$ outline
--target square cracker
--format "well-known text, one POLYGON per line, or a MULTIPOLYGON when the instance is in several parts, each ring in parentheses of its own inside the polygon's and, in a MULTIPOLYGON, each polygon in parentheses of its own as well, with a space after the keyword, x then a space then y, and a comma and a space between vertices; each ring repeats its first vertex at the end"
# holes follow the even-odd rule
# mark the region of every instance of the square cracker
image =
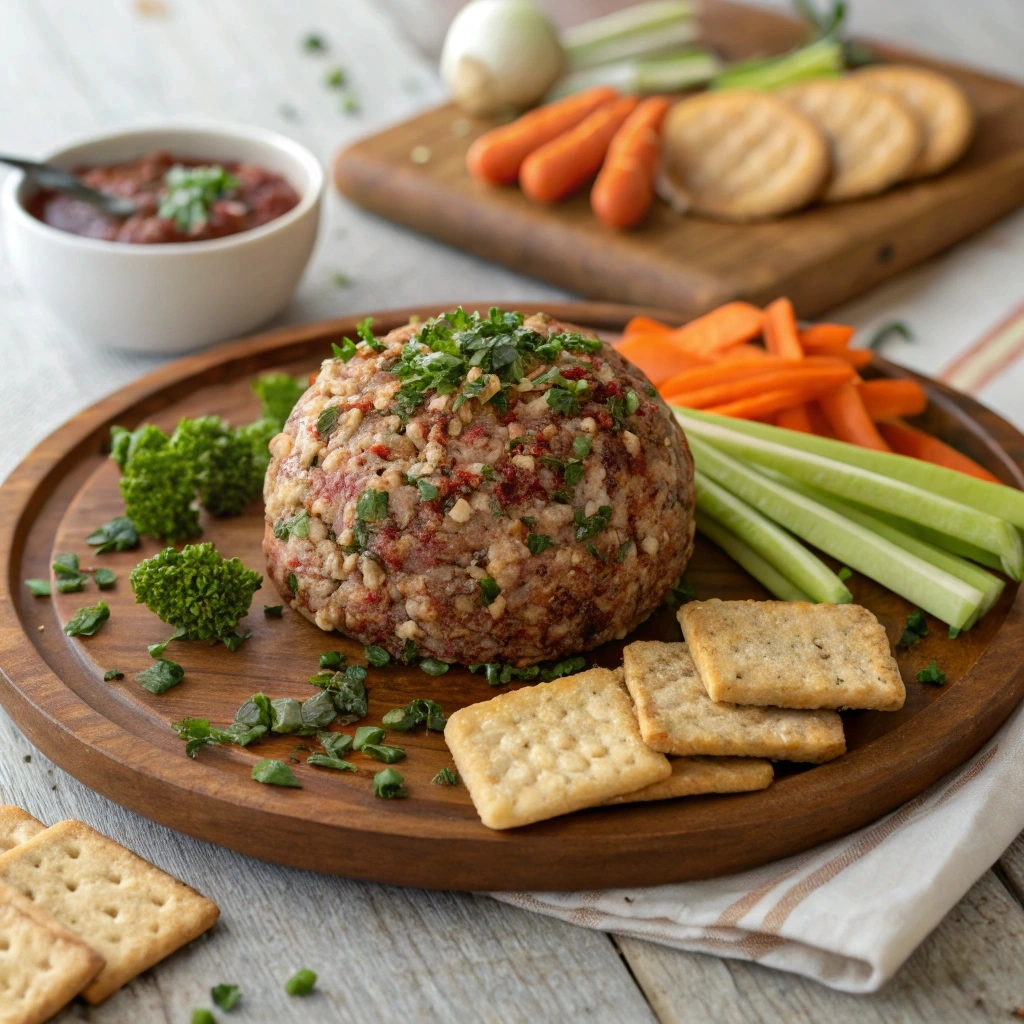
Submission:
POLYGON ((771 707, 756 707, 713 701, 707 693, 685 643, 637 642, 624 647, 625 682, 634 703, 642 737, 650 748, 672 755, 726 755, 821 763, 845 753, 845 739, 841 717, 834 710, 794 710, 771 707))
POLYGON ((444 737, 483 824, 494 829, 516 827, 599 804, 612 797, 637 790, 671 776, 668 759, 644 745, 619 672, 597 668, 555 681, 529 686, 462 709, 449 717, 444 737))
POLYGON ((0 856, 0 880, 28 897, 34 905, 82 938, 106 959, 106 965, 82 993, 89 1002, 97 1004, 133 978, 211 927, 220 913, 215 904, 114 841, 78 821, 69 820, 55 824, 0 856))
POLYGON ((42 1024, 74 998, 103 967, 103 958, 78 938, 32 905, 31 901, 10 887, 0 885, 0 1024, 42 1024))
POLYGON ((672 773, 670 777, 633 792, 615 797, 605 802, 609 805, 633 802, 642 802, 705 794, 746 792, 764 789, 772 782, 774 773, 770 762, 762 759, 742 757, 695 757, 670 758, 672 773))
POLYGON ((26 841, 47 827, 18 806, 10 805, 0 805, 0 852, 4 852, 26 841))
POLYGON ((793 602, 723 601, 715 600, 685 604, 677 614, 690 652, 709 696, 716 701, 795 708, 854 708, 896 711, 904 705, 905 688, 883 627, 867 609, 853 604, 834 605, 793 602))

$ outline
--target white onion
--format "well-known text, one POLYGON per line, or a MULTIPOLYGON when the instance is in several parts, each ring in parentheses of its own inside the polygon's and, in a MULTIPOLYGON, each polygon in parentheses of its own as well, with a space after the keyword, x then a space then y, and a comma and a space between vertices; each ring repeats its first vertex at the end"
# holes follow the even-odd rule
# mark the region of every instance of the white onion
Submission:
POLYGON ((510 108, 521 109, 537 103, 561 74, 564 61, 563 51, 551 22, 530 0, 472 0, 457 14, 448 31, 441 54, 440 71, 460 107, 474 115, 495 114, 510 108))

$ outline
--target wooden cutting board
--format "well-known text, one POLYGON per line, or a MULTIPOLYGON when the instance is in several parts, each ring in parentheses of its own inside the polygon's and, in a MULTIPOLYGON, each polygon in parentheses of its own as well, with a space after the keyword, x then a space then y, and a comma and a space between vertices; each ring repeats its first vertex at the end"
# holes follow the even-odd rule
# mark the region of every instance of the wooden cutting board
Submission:
MULTIPOLYGON (((515 188, 491 188, 472 180, 464 168, 467 148, 492 123, 465 118, 453 105, 442 106, 350 146, 336 155, 334 179, 342 194, 368 209, 455 246, 591 298, 660 306, 694 316, 736 297, 762 304, 783 294, 791 297, 800 316, 812 317, 958 242, 1024 202, 1024 86, 877 44, 880 58, 929 66, 949 74, 966 89, 979 115, 978 134, 966 156, 953 168, 935 179, 904 185, 872 199, 812 208, 773 222, 741 226, 676 214, 658 200, 642 227, 622 234, 602 226, 591 213, 587 190, 567 202, 551 206, 531 203, 515 188), (416 147, 426 147, 430 159, 419 165, 410 158, 416 147)), ((787 17, 745 5, 708 0, 702 22, 706 42, 729 60, 783 52, 802 42, 807 30, 787 17)))
MULTIPOLYGON (((357 322, 352 318, 274 332, 217 348, 159 369, 73 418, 34 450, 0 488, 0 701, 32 742, 56 763, 102 795, 172 828, 267 860, 360 878, 426 887, 489 890, 593 888, 662 883, 729 873, 792 854, 858 828, 914 796, 977 751, 1024 695, 1024 601, 1012 584, 981 624, 952 642, 934 619, 929 637, 897 656, 909 695, 900 713, 852 712, 844 715, 849 754, 817 769, 779 764, 776 781, 765 792, 596 809, 502 833, 481 826, 464 786, 441 788, 429 780, 451 760, 441 735, 418 730, 389 738, 409 753, 397 766, 408 782, 408 800, 381 800, 372 795, 372 775, 383 766, 355 753, 356 776, 302 765, 314 741, 279 736, 249 748, 209 748, 190 761, 170 723, 194 715, 224 726, 252 692, 305 698, 316 692, 307 682, 322 651, 338 649, 360 664, 362 648, 337 634, 326 634, 287 608, 282 619, 265 618, 261 607, 282 602, 269 585, 257 593, 247 622, 254 634, 236 653, 199 643, 174 643, 167 653, 187 670, 183 683, 156 697, 132 679, 151 663, 145 646, 168 637, 171 629, 134 601, 127 578, 132 566, 161 547, 148 539, 139 550, 95 557, 84 538, 100 524, 123 511, 116 468, 103 451, 111 425, 152 421, 169 430, 184 415, 220 414, 238 424, 259 413, 249 386, 254 375, 276 369, 308 375, 357 322), (93 585, 82 593, 34 599, 20 581, 49 575, 49 563, 60 550, 115 570, 117 586, 104 594, 112 615, 96 636, 69 640, 60 629, 77 608, 101 597, 93 585), (302 789, 282 789, 250 780, 251 765, 260 757, 290 758, 302 789), (949 677, 941 688, 915 682, 915 673, 934 658, 949 677), (108 683, 101 677, 110 667, 124 670, 125 678, 108 683)), ((1015 486, 1024 486, 1024 438, 995 414, 937 384, 927 383, 931 403, 923 423, 1015 486)), ((447 713, 495 694, 482 678, 457 667, 435 680, 415 668, 370 669, 368 725, 417 696, 435 698, 447 713)), ((699 538, 687 575, 700 598, 765 598, 759 586, 716 548, 699 538)), ((243 517, 203 521, 203 539, 261 571, 262 507, 257 502, 243 517)), ((659 311, 578 302, 544 307, 556 317, 613 335, 634 313, 659 311)), ((848 582, 856 599, 877 613, 894 645, 911 606, 857 574, 848 582)), ((673 612, 663 608, 629 638, 680 640, 673 612)), ((421 309, 374 314, 379 333, 439 309, 421 309)), ((621 664, 621 641, 593 652, 593 661, 611 667, 621 664)), ((878 360, 874 372, 899 375, 898 369, 878 360)))

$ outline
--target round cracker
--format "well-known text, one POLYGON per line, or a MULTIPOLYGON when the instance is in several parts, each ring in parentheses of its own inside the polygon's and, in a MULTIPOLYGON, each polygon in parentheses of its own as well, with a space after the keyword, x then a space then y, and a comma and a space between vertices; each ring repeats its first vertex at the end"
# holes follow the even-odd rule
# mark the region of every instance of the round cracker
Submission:
POLYGON ((915 162, 923 147, 923 133, 913 115, 892 95, 850 78, 824 78, 791 85, 779 94, 813 122, 829 141, 832 160, 832 176, 822 197, 826 201, 835 202, 867 196, 883 191, 904 177, 915 162))
POLYGON ((827 178, 830 166, 827 142, 812 122, 784 101, 771 94, 739 90, 703 93, 680 101, 669 110, 663 125, 663 165, 659 190, 670 203, 717 219, 748 221, 786 214, 807 204, 819 194, 827 178))
POLYGON ((901 101, 918 120, 924 134, 924 143, 921 153, 908 172, 908 177, 914 178, 936 174, 947 168, 963 154, 970 142, 975 129, 975 113, 964 91, 947 76, 921 67, 897 65, 875 65, 858 70, 853 77, 872 87, 891 94, 901 101))

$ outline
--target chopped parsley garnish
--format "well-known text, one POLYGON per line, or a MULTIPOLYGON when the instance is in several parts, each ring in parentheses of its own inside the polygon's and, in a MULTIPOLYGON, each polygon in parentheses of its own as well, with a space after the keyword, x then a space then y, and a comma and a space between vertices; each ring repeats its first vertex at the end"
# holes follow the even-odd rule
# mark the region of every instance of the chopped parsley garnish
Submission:
POLYGON ((368 697, 364 682, 367 672, 364 666, 350 665, 342 672, 324 672, 310 678, 309 682, 330 692, 335 707, 341 715, 339 721, 343 724, 348 724, 366 716, 368 708, 368 697))
POLYGON ((457 775, 451 768, 444 767, 432 778, 431 782, 437 785, 449 787, 457 785, 459 780, 457 775))
POLYGON ((304 996, 309 994, 315 986, 317 979, 317 974, 311 970, 304 968, 298 971, 290 978, 286 982, 284 987, 287 994, 292 995, 304 996))
POLYGON ((338 406, 328 406, 322 410, 318 417, 316 425, 318 432, 322 438, 327 438, 336 427, 340 414, 340 410, 338 406))
POLYGON ((612 396, 607 401, 608 410, 613 420, 615 430, 624 429, 626 417, 633 414, 639 406, 639 399, 635 392, 630 389, 624 397, 612 396))
POLYGON ((586 435, 577 435, 573 441, 573 453, 576 458, 582 460, 589 456, 592 450, 592 441, 590 437, 586 435))
POLYGON ((581 654, 547 666, 534 665, 524 668, 517 668, 511 665, 496 662, 470 665, 469 670, 474 673, 483 672, 489 685, 493 686, 504 685, 514 680, 530 682, 537 681, 549 682, 561 677, 574 674, 586 668, 586 659, 581 654))
POLYGON ((51 596, 51 584, 48 579, 30 578, 23 582, 33 596, 40 597, 51 596))
POLYGON ((481 593, 481 602, 484 606, 488 606, 501 594, 501 589, 493 578, 488 575, 478 580, 477 583, 481 593))
POLYGON ((357 770, 355 765, 343 759, 324 754, 312 753, 306 760, 306 764, 321 767, 344 771, 356 772, 357 770))
POLYGON ((96 547, 96 554, 104 554, 113 551, 121 551, 133 549, 139 542, 139 536, 135 526, 131 519, 126 516, 118 516, 104 524, 86 538, 86 543, 96 547))
POLYGON ((290 591, 293 594, 297 594, 299 590, 297 576, 293 573, 289 573, 286 580, 290 591))
POLYGON ((590 517, 586 516, 583 509, 576 509, 574 513, 575 537, 577 541, 583 541, 595 537, 609 526, 612 514, 612 507, 603 505, 590 517))
POLYGON ((163 641, 148 645, 147 650, 151 657, 156 658, 162 657, 170 643, 176 640, 181 640, 185 638, 185 630, 179 626, 170 637, 163 641))
POLYGON ((209 1009, 205 1008, 194 1008, 191 1013, 190 1024, 216 1024, 215 1017, 209 1009))
POLYGON ((532 529, 535 525, 536 521, 534 517, 524 516, 520 518, 520 522, 527 527, 532 529))
POLYGON ((57 590, 61 593, 71 593, 83 590, 89 578, 87 574, 79 571, 79 559, 77 554, 71 553, 62 553, 57 555, 51 567, 55 575, 57 590))
POLYGON ((348 752, 352 747, 353 737, 346 733, 336 732, 318 732, 317 737, 328 756, 335 759, 348 752))
POLYGON ((840 580, 844 582, 852 576, 853 572, 849 567, 843 566, 837 571, 837 575, 840 580))
POLYGON ((101 600, 96 605, 80 608, 62 629, 68 637, 80 636, 93 636, 110 616, 110 611, 106 602, 101 600))
POLYGON ((272 618, 281 618, 283 614, 283 605, 264 605, 263 609, 265 616, 272 618))
POLYGON ((158 209, 158 217, 173 220, 176 230, 182 233, 191 233, 204 227, 208 221, 210 208, 219 200, 227 196, 238 188, 239 180, 219 165, 191 167, 176 164, 168 170, 163 179, 167 189, 158 209))
POLYGON ((449 669, 449 664, 432 657, 427 657, 419 661, 418 667, 427 674, 435 677, 447 673, 449 669))
POLYGON ((367 745, 375 745, 380 743, 386 736, 386 732, 384 728, 373 726, 363 726, 356 729, 352 746, 353 750, 360 751, 367 745))
POLYGON ((156 694, 161 694, 181 682, 184 676, 184 670, 182 666, 168 659, 160 658, 148 668, 135 676, 135 681, 150 692, 156 694))
POLYGON ((939 669, 936 661, 933 661, 915 675, 918 682, 928 683, 940 686, 944 684, 947 678, 946 674, 939 669))
POLYGON ((417 478, 414 482, 420 493, 421 501, 429 501, 437 498, 439 492, 437 487, 424 478, 417 478))
POLYGON ((623 563, 628 554, 633 542, 631 540, 627 539, 620 544, 616 554, 616 563, 623 563))
POLYGON ((320 669, 324 670, 329 669, 335 671, 344 667, 348 659, 340 652, 334 651, 320 653, 318 664, 320 669))
POLYGON ((585 469, 581 462, 571 462, 565 466, 563 473, 564 480, 567 486, 574 487, 582 480, 585 474, 585 469))
POLYGON ((366 343, 371 349, 377 352, 381 352, 385 348, 384 344, 375 337, 372 330, 374 319, 368 316, 358 323, 356 327, 357 333, 362 341, 366 343))
POLYGON ((412 700, 405 708, 395 708, 385 714, 382 719, 382 726, 398 731, 408 731, 425 722, 427 730, 443 731, 447 720, 440 706, 433 700, 422 698, 412 700))
POLYGON ((108 682, 114 681, 124 677, 124 672, 119 669, 115 668, 106 671, 103 676, 103 681, 108 682))
POLYGON ((253 766, 251 774, 252 779, 261 783, 286 787, 300 788, 300 784, 294 775, 290 767, 281 761, 273 759, 261 759, 253 766))
POLYGON ((602 562, 602 564, 606 564, 607 559, 597 548, 594 544, 588 543, 586 546, 586 550, 595 558, 602 562))
POLYGON ((696 593, 692 583, 683 576, 681 576, 670 590, 666 602, 673 607, 677 607, 690 601, 696 599, 696 593))
POLYGON ((921 639, 927 636, 929 631, 924 615, 920 610, 916 610, 908 616, 898 644, 900 647, 909 648, 921 639))
POLYGON ((373 791, 375 796, 385 799, 405 798, 408 794, 404 786, 404 778, 396 769, 388 768, 375 774, 373 782, 373 791))
POLYGON ((240 630, 236 629, 225 634, 221 639, 229 651, 235 652, 240 648, 244 640, 252 636, 252 630, 240 630))
POLYGON ((211 1000, 222 1010, 228 1011, 234 1008, 241 998, 242 993, 238 985, 228 984, 219 984, 211 989, 211 1000))
POLYGON ((331 69, 326 73, 324 81, 326 86, 330 88, 341 88, 346 83, 346 74, 344 68, 339 66, 331 69))
POLYGON ((362 492, 356 504, 356 517, 359 521, 374 523, 382 521, 388 514, 389 496, 388 491, 369 489, 362 492))
POLYGON ((386 764, 392 764, 402 759, 406 756, 405 751, 396 747, 378 744, 364 744, 361 750, 362 753, 386 764))
POLYGON ((357 352, 357 348, 354 342, 345 336, 340 346, 336 343, 332 342, 333 357, 347 363, 357 352))
POLYGON ((551 537, 547 535, 534 533, 530 533, 526 539, 526 544, 529 550, 532 555, 538 555, 549 548, 555 546, 555 543, 551 537))
POLYGON ((582 380, 577 382, 566 382, 567 387, 553 386, 547 393, 546 401, 553 411, 562 415, 569 416, 576 415, 579 411, 579 396, 587 390, 587 382, 582 380))
POLYGON ((325 37, 318 33, 314 32, 309 32, 303 37, 301 45, 304 51, 308 53, 326 53, 329 47, 325 37))
POLYGON ((294 536, 300 539, 308 539, 309 517, 307 510, 303 509, 291 517, 278 521, 273 528, 273 533, 276 538, 283 539, 294 536))
POLYGON ((387 650, 379 645, 369 645, 364 648, 364 656, 369 664, 375 667, 385 667, 390 661, 390 656, 387 650))
POLYGON ((962 631, 959 627, 950 626, 948 634, 949 639, 954 639, 958 638, 962 631))
POLYGON ((114 585, 117 578, 115 573, 108 568, 100 567, 95 570, 93 575, 96 583, 100 590, 104 590, 111 589, 114 585))
POLYGON ((401 660, 406 664, 411 664, 417 660, 418 656, 418 651, 415 644, 412 640, 407 639, 404 644, 401 656, 401 660))

